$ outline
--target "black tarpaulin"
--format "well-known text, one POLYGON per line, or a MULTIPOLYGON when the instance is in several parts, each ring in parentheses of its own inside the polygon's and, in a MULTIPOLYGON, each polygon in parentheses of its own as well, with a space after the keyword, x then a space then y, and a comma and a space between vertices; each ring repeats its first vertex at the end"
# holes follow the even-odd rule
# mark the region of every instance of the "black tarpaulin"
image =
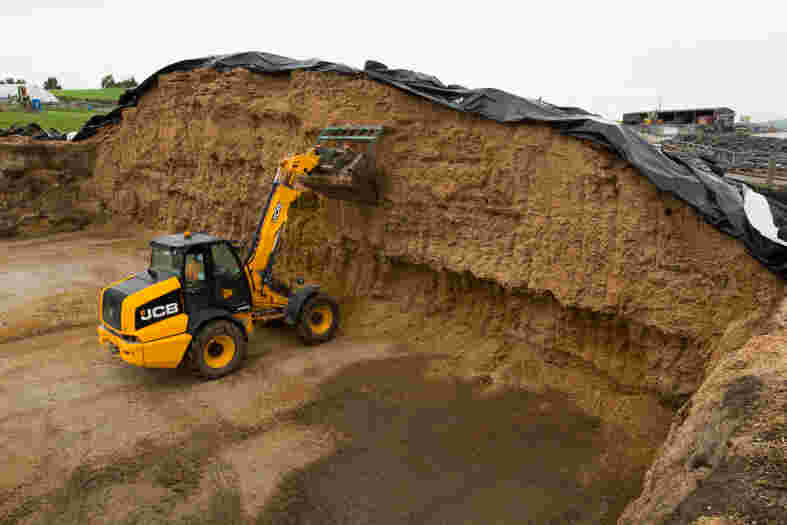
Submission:
POLYGON ((603 145, 629 162, 661 190, 669 192, 693 207, 705 221, 727 234, 741 240, 751 255, 782 277, 787 279, 787 246, 781 241, 787 234, 780 229, 787 224, 787 209, 774 200, 760 195, 743 184, 724 178, 721 170, 699 159, 668 156, 649 144, 633 131, 615 122, 608 121, 579 108, 561 107, 539 100, 520 97, 497 89, 470 89, 457 85, 444 85, 437 77, 403 69, 390 69, 380 62, 368 61, 363 71, 344 65, 315 59, 297 60, 267 53, 249 52, 179 61, 159 70, 135 88, 126 91, 120 99, 121 107, 108 115, 92 117, 73 140, 81 140, 94 134, 101 127, 121 120, 123 107, 135 106, 143 95, 155 85, 159 75, 208 67, 223 71, 239 67, 261 74, 285 74, 294 70, 303 70, 365 76, 458 111, 469 113, 500 122, 512 124, 529 121, 546 122, 556 127, 564 134, 603 145))
POLYGON ((360 74, 360 71, 345 65, 323 61, 318 59, 297 60, 268 53, 252 52, 212 56, 200 58, 184 60, 169 65, 155 72, 136 87, 127 90, 118 100, 119 107, 112 112, 104 116, 100 115, 92 117, 72 140, 76 141, 83 140, 96 134, 99 129, 104 126, 117 123, 121 120, 121 113, 123 108, 136 106, 141 96, 155 86, 159 76, 168 73, 188 71, 201 68, 211 68, 221 71, 227 71, 240 67, 259 74, 284 74, 296 70, 304 70, 322 72, 331 72, 343 74, 360 74))
POLYGON ((332 72, 348 74, 358 74, 358 70, 345 65, 328 62, 317 59, 297 60, 268 53, 254 52, 241 53, 206 57, 181 61, 169 65, 154 73, 135 88, 129 89, 120 97, 119 102, 120 106, 131 105, 136 105, 139 97, 154 86, 159 75, 180 71, 188 71, 200 68, 211 68, 221 71, 227 71, 240 67, 255 73, 268 74, 284 73, 296 70, 303 70, 323 72, 332 72))
POLYGON ((107 114, 103 115, 95 115, 89 119, 77 133, 74 137, 72 141, 79 141, 90 137, 96 134, 100 128, 108 125, 120 123, 122 119, 122 109, 136 105, 136 99, 133 104, 129 104, 115 108, 114 110, 107 114))
POLYGON ((51 128, 47 130, 38 125, 38 124, 34 122, 23 126, 17 124, 13 124, 7 129, 0 129, 0 137, 21 136, 31 137, 37 140, 66 140, 66 135, 55 128, 51 128))

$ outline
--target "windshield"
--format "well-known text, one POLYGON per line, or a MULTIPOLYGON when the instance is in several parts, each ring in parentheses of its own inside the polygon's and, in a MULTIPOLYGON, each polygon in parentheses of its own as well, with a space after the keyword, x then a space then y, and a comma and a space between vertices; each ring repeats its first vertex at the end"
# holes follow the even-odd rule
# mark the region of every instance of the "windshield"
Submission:
POLYGON ((180 277, 182 272, 184 260, 184 255, 181 250, 153 244, 152 251, 150 269, 156 273, 166 273, 170 276, 174 275, 180 277))

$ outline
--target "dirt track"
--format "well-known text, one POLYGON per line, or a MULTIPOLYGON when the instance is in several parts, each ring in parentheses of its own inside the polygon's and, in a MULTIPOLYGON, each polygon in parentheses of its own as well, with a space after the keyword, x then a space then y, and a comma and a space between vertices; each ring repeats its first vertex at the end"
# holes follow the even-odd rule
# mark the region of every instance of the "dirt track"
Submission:
POLYGON ((0 305, 6 328, 46 334, 26 337, 0 345, 0 523, 160 523, 181 520, 186 523, 452 523, 461 521, 507 523, 613 523, 627 501, 636 495, 640 479, 610 479, 610 432, 596 419, 583 415, 561 396, 490 390, 483 385, 460 383, 436 372, 443 357, 411 353, 395 340, 340 338, 316 348, 303 348, 291 330, 263 327, 254 337, 245 369, 215 383, 200 381, 184 370, 151 370, 129 367, 97 345, 93 317, 97 284, 144 263, 144 237, 120 240, 116 232, 59 236, 54 239, 6 243, 3 258, 5 298, 0 305), (63 300, 81 312, 75 317, 56 317, 42 329, 19 316, 57 311, 63 300))

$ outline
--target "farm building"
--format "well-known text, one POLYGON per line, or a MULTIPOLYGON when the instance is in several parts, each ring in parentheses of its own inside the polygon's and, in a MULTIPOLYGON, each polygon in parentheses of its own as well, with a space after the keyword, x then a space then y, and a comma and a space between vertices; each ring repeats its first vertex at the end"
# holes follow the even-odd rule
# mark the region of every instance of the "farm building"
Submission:
POLYGON ((623 123, 631 125, 652 124, 660 124, 677 126, 686 125, 707 125, 729 130, 734 127, 735 111, 726 107, 718 107, 716 108, 703 108, 679 110, 668 110, 627 113, 623 115, 623 123))

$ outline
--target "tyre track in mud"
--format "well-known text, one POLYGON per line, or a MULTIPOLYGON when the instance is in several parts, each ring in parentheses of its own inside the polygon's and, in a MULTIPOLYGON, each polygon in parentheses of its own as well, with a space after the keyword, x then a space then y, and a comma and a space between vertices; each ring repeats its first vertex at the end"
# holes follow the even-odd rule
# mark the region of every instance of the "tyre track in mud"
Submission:
MULTIPOLYGON (((70 374, 61 370, 54 376, 61 399, 47 395, 34 396, 35 385, 43 383, 35 378, 46 375, 47 366, 37 369, 25 365, 25 376, 6 389, 0 423, 7 458, 20 455, 8 453, 10 441, 16 441, 17 451, 27 449, 34 457, 31 476, 0 492, 2 523, 14 523, 42 508, 76 477, 97 477, 108 480, 90 490, 99 490, 111 483, 133 480, 141 472, 151 469, 175 450, 181 451, 184 459, 173 460, 173 464, 190 463, 201 473, 206 464, 227 448, 292 421, 292 416, 279 416, 279 407, 286 411, 306 399, 310 389, 299 380, 278 392, 283 383, 295 373, 308 369, 306 383, 314 384, 323 378, 316 371, 341 366, 342 357, 332 356, 323 364, 315 365, 320 359, 306 359, 293 337, 269 331, 267 336, 285 347, 279 355, 268 355, 268 346, 253 343, 248 367, 222 381, 206 382, 195 377, 187 370, 149 370, 130 367, 103 353, 96 343, 84 345, 84 338, 96 339, 91 329, 77 331, 80 350, 96 355, 86 367, 73 368, 70 374), (63 434, 73 436, 81 453, 63 453, 57 448, 63 434), (19 428, 40 429, 44 434, 35 439, 19 434, 19 428), (268 415, 254 424, 238 423, 258 416, 244 414, 244 410, 268 415), (239 410, 229 410, 220 403, 211 404, 210 399, 228 400, 239 410), (260 395, 267 396, 271 409, 255 406, 260 395), (67 395, 68 385, 83 385, 83 392, 67 395), (97 451, 83 443, 98 442, 97 451), (62 487, 52 482, 52 478, 63 480, 62 487), (100 365, 97 375, 90 365, 100 365), (276 399, 280 392, 286 399, 276 399), (276 363, 287 362, 283 368, 276 363)), ((378 344, 360 352, 366 354, 385 353, 392 345, 378 344)), ((21 370, 13 368, 0 376, 4 380, 21 370)), ((64 367, 63 363, 49 361, 48 367, 64 367)), ((54 341, 63 336, 45 336, 54 341)), ((334 344, 334 354, 342 349, 334 344)), ((1 352, 11 345, 0 345, 1 352)), ((346 354, 354 359, 352 351, 346 354)))
MULTIPOLYGON (((185 370, 147 370, 124 366, 106 355, 94 361, 105 365, 93 381, 124 382, 94 393, 19 412, 4 422, 28 420, 56 435, 70 432, 81 437, 70 448, 94 441, 101 450, 82 449, 83 455, 48 449, 32 479, 0 494, 2 524, 36 523, 73 508, 75 492, 81 501, 98 501, 115 488, 148 484, 165 492, 154 506, 126 508, 146 520, 177 521, 210 504, 220 489, 211 482, 209 472, 223 468, 239 498, 238 517, 263 523, 290 523, 293 515, 307 523, 435 523, 465 515, 483 516, 494 510, 500 523, 519 522, 521 516, 559 520, 572 515, 577 523, 608 523, 626 500, 613 498, 591 501, 582 493, 597 494, 599 477, 604 475, 596 464, 605 445, 599 441, 598 420, 584 416, 560 398, 523 392, 484 393, 484 386, 430 377, 434 365, 446 357, 409 355, 399 344, 341 339, 306 351, 292 334, 278 329, 262 329, 251 349, 249 364, 236 374, 219 381, 201 381, 185 370), (557 493, 562 497, 557 508, 551 501, 557 493), (139 424, 143 415, 151 418, 148 426, 139 424), (112 420, 112 432, 101 432, 112 420), (105 406, 118 410, 108 417, 105 406)), ((102 523, 100 503, 87 505, 78 514, 84 523, 102 523)), ((98 353, 102 351, 95 343, 82 351, 98 353)), ((90 369, 77 369, 75 376, 83 379, 90 369)))

